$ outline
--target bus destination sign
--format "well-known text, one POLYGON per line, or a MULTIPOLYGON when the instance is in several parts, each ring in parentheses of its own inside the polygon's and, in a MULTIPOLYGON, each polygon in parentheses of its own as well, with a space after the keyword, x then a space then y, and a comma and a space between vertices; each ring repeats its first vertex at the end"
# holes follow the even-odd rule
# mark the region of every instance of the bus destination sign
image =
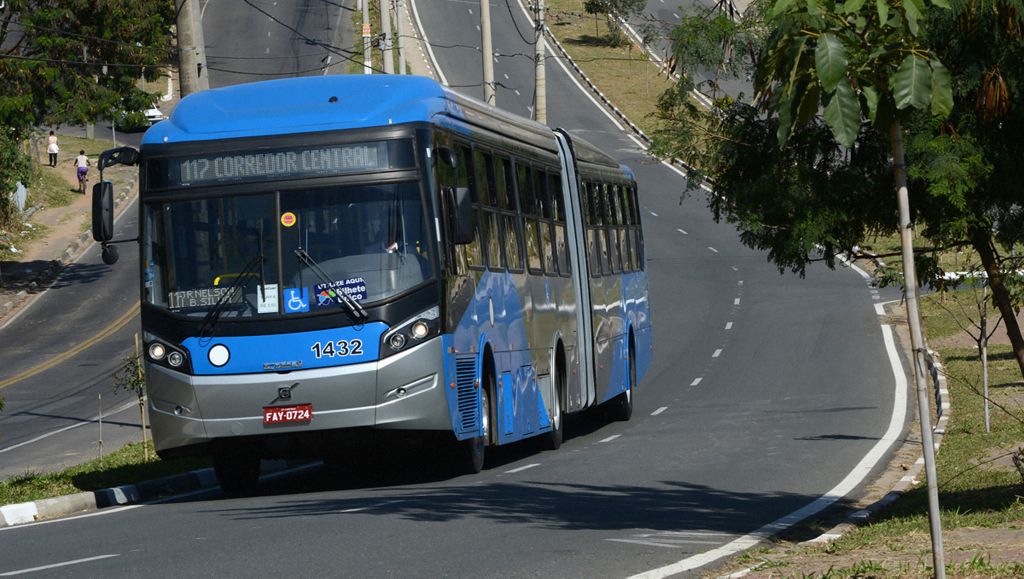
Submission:
POLYGON ((164 175, 154 175, 160 183, 150 183, 159 187, 191 187, 205 185, 293 179, 376 171, 390 169, 388 142, 341 145, 225 153, 179 158, 161 162, 164 175))

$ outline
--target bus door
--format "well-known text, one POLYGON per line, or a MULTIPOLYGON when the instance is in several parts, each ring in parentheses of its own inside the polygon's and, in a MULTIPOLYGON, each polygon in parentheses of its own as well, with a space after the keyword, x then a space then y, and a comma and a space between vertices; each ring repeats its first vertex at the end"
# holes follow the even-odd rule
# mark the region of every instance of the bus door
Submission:
POLYGON ((594 338, 590 312, 592 307, 590 298, 585 236, 575 159, 569 134, 561 129, 556 129, 555 133, 559 147, 562 172, 562 186, 566 208, 566 225, 576 305, 577 335, 577 355, 579 366, 582 407, 587 407, 596 403, 597 399, 594 369, 594 338))

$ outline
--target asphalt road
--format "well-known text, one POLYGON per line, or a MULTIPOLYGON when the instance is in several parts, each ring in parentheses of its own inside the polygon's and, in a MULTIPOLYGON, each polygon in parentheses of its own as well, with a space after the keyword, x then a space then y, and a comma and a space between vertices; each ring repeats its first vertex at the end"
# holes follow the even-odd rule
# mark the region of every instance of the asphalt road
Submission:
MULTIPOLYGON (((501 450, 481 475, 453 477, 430 452, 392 450, 354 466, 350 477, 338 482, 316 469, 265 483, 257 497, 225 498, 216 492, 78 519, 0 531, 0 572, 72 562, 49 570, 50 574, 189 576, 298 574, 313 575, 621 576, 648 570, 715 549, 815 501, 840 483, 886 431, 894 405, 894 383, 873 304, 884 298, 854 272, 813 267, 805 279, 779 273, 762 254, 743 247, 733 227, 712 222, 700 194, 681 200, 682 176, 649 158, 551 61, 548 70, 549 125, 567 127, 626 162, 638 173, 648 251, 655 333, 654 367, 639 390, 633 421, 624 424, 576 418, 561 451, 538 454, 529 443, 501 450)), ((479 62, 476 2, 419 0, 417 9, 450 84, 479 97, 479 62)), ((532 66, 527 58, 514 56, 497 61, 498 106, 524 114, 532 96, 532 66)), ((504 54, 532 52, 518 36, 504 4, 493 4, 495 47, 504 54)), ((512 11, 524 36, 529 27, 513 2, 512 11)), ((255 23, 252 30, 231 42, 262 38, 255 23)))

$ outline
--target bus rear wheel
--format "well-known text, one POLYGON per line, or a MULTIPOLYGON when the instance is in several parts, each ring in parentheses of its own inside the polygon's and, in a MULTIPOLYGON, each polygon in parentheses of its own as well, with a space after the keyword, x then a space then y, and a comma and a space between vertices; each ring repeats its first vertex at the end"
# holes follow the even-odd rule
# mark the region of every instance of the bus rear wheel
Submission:
POLYGON ((259 482, 261 462, 259 456, 251 452, 238 450, 236 451, 223 451, 213 456, 214 468, 219 484, 223 491, 229 494, 244 494, 253 491, 259 482))

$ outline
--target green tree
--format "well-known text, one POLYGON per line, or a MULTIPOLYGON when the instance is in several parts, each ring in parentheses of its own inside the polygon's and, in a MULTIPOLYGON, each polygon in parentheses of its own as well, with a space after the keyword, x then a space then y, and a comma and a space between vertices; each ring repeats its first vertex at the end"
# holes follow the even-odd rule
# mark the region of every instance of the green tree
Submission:
POLYGON ((8 0, 6 8, 0 14, 0 96, 0 125, 14 131, 15 140, 24 139, 31 127, 46 124, 91 122, 115 109, 131 111, 143 110, 151 104, 153 96, 136 87, 140 78, 155 80, 170 60, 170 25, 175 17, 173 0, 8 0))
MULTIPOLYGON (((617 17, 627 20, 640 14, 646 6, 646 0, 585 0, 584 5, 585 12, 594 16, 605 15, 607 19, 608 32, 608 39, 612 44, 619 45, 625 41, 621 29, 616 21, 617 17)), ((595 19, 595 35, 597 25, 595 19)))
MULTIPOLYGON (((708 197, 716 218, 736 223, 746 244, 766 251, 779 268, 801 273, 810 262, 821 258, 834 267, 834 255, 861 242, 870 234, 901 230, 893 202, 893 182, 903 182, 903 136, 907 134, 911 216, 933 248, 970 247, 976 251, 992 281, 991 288, 1024 376, 1024 341, 1013 318, 1019 277, 1006 274, 1016 266, 998 254, 996 240, 1008 247, 1024 238, 1024 217, 1019 192, 1014 189, 1014 166, 1022 157, 1021 127, 1024 108, 1012 102, 1024 86, 1024 51, 1021 46, 1022 12, 1011 8, 1013 0, 967 2, 947 11, 942 0, 927 9, 921 0, 780 1, 754 4, 743 21, 733 26, 716 19, 688 23, 690 30, 673 34, 674 52, 683 79, 678 89, 663 96, 659 108, 668 125, 656 138, 660 153, 685 158, 697 166, 691 188, 705 175, 715 182, 716 195, 708 197), (721 31, 723 46, 734 46, 733 75, 754 78, 754 100, 720 98, 715 111, 700 109, 687 98, 692 70, 721 66, 724 51, 695 50, 698 40, 716 31, 721 31)), ((937 260, 922 259, 920 279, 937 279, 937 260)))

